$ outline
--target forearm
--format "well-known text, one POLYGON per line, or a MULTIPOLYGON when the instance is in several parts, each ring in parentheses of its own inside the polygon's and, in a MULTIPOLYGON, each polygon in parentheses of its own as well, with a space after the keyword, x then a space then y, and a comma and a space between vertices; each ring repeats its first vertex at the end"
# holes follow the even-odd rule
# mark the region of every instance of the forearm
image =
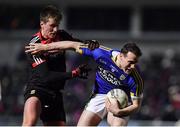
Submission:
POLYGON ((121 108, 114 108, 116 109, 113 108, 111 109, 113 114, 116 116, 127 116, 138 111, 140 109, 142 101, 142 99, 136 99, 135 101, 134 99, 132 105, 130 105, 125 108, 119 109, 121 108))
POLYGON ((72 49, 76 50, 80 47, 79 46, 83 44, 84 43, 72 41, 58 41, 60 42, 55 42, 45 45, 45 46, 44 50, 48 51, 56 49, 62 49, 60 50, 67 49, 72 49))
POLYGON ((65 80, 72 78, 72 72, 60 72, 50 71, 47 66, 47 63, 43 62, 45 63, 43 63, 39 65, 35 68, 37 72, 38 72, 42 79, 44 79, 45 82, 50 82, 56 80, 56 81, 65 80))
POLYGON ((72 49, 77 51, 78 52, 81 47, 89 48, 91 50, 95 50, 93 49, 99 48, 99 43, 96 41, 90 40, 92 41, 85 41, 82 43, 83 42, 73 41, 64 41, 54 42, 47 44, 35 43, 37 44, 32 43, 27 46, 25 46, 25 50, 26 48, 25 52, 28 53, 35 54, 42 53, 44 51, 60 50, 72 49))
POLYGON ((54 72, 50 71, 49 73, 44 75, 44 79, 48 82, 54 81, 58 81, 70 79, 72 78, 72 72, 54 72))
POLYGON ((128 116, 138 111, 139 107, 137 106, 131 105, 125 108, 116 110, 113 114, 116 116, 123 116, 121 117, 125 116, 128 116))

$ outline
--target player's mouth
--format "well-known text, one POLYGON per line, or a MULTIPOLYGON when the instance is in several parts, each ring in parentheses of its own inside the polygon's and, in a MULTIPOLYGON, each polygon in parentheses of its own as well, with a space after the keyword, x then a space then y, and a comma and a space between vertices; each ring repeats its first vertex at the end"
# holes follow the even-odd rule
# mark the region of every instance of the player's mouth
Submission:
POLYGON ((131 69, 125 69, 125 71, 128 75, 131 71, 131 69))
POLYGON ((56 33, 50 33, 50 35, 51 37, 55 37, 56 35, 56 33))
POLYGON ((57 34, 55 33, 50 33, 54 36, 57 34))

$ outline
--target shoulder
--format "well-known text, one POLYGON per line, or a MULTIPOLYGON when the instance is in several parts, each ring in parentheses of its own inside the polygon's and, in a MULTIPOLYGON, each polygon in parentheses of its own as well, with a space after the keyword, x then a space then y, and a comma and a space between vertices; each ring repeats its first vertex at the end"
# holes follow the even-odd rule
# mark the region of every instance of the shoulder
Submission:
POLYGON ((72 38, 72 34, 71 34, 66 31, 62 29, 60 30, 58 30, 58 34, 64 37, 68 37, 72 38))
POLYGON ((117 59, 118 54, 120 54, 120 51, 116 50, 111 50, 111 54, 110 54, 113 61, 116 61, 117 59))
POLYGON ((120 52, 119 50, 111 50, 111 53, 112 57, 118 57, 116 56, 121 53, 120 52))
POLYGON ((70 33, 62 29, 58 31, 58 35, 60 36, 62 40, 68 40, 75 41, 82 42, 84 41, 78 38, 74 37, 72 37, 74 36, 70 33))
POLYGON ((38 32, 32 36, 29 43, 39 43, 41 39, 40 38, 40 32, 38 32))
POLYGON ((70 34, 68 32, 63 29, 61 29, 57 31, 59 32, 57 33, 66 34, 70 34))

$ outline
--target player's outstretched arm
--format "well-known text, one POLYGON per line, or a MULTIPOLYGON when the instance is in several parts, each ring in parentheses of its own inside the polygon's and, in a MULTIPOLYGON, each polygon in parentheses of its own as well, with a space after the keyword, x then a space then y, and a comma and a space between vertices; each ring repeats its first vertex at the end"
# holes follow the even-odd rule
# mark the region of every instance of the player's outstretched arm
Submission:
POLYGON ((26 49, 25 52, 28 53, 34 54, 39 53, 43 51, 47 51, 56 50, 56 49, 58 50, 62 50, 69 49, 78 50, 80 46, 83 47, 84 47, 84 46, 89 48, 90 50, 94 50, 94 49, 99 47, 99 42, 94 40, 87 40, 89 41, 85 41, 85 43, 73 41, 61 41, 48 44, 44 44, 38 43, 30 44, 24 48, 26 49))
POLYGON ((44 80, 44 81, 49 82, 56 80, 60 81, 64 80, 68 80, 69 79, 78 77, 83 79, 87 79, 88 77, 89 70, 90 72, 91 70, 88 66, 87 64, 82 64, 77 67, 70 72, 61 72, 49 71, 49 69, 47 67, 47 62, 46 64, 45 62, 41 64, 34 68, 36 69, 36 70, 41 76, 44 80))
POLYGON ((60 42, 55 42, 48 44, 34 43, 36 44, 30 44, 27 46, 25 46, 25 52, 28 53, 34 54, 39 53, 43 51, 49 51, 59 49, 57 50, 62 49, 72 49, 76 50, 78 47, 79 46, 84 43, 79 42, 69 41, 58 41, 60 42))

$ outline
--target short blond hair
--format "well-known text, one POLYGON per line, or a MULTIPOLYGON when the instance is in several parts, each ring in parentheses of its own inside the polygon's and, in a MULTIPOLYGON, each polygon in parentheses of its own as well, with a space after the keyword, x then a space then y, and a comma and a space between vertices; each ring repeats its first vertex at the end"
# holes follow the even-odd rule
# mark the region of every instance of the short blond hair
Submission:
POLYGON ((62 17, 61 11, 57 8, 55 6, 49 5, 44 8, 42 10, 40 14, 40 21, 42 21, 46 23, 47 21, 48 23, 48 19, 51 18, 55 19, 55 20, 57 23, 61 21, 62 17))

